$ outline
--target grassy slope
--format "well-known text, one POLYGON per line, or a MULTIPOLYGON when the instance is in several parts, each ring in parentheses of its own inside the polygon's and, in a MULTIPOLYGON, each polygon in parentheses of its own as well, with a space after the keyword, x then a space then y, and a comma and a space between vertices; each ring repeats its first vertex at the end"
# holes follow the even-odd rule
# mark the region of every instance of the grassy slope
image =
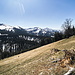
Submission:
POLYGON ((60 75, 61 72, 61 75, 63 75, 66 71, 67 73, 68 68, 63 68, 59 67, 54 63, 50 62, 52 61, 51 58, 52 57, 56 55, 60 58, 61 58, 63 53, 60 52, 60 53, 54 55, 54 54, 52 55, 50 51, 50 50, 54 48, 62 50, 65 49, 69 49, 67 50, 71 49, 75 49, 75 36, 73 36, 68 39, 61 40, 57 42, 43 46, 39 48, 35 49, 31 51, 26 52, 21 54, 10 57, 3 60, 0 60, 0 75, 49 75, 53 74, 54 75, 60 75))

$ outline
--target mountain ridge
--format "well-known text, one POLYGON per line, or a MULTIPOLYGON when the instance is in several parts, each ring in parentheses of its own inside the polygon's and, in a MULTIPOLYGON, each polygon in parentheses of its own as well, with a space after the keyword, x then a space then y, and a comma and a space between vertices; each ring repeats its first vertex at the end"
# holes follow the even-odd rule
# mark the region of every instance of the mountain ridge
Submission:
POLYGON ((29 34, 31 35, 40 36, 53 36, 55 32, 59 32, 61 30, 56 30, 48 28, 42 28, 38 27, 30 28, 23 28, 19 26, 13 26, 2 24, 0 24, 0 30, 3 30, 15 32, 15 30, 19 30, 19 31, 23 30, 29 34))
POLYGON ((34 27, 32 28, 28 28, 25 30, 29 32, 28 33, 38 36, 42 35, 43 36, 53 36, 55 32, 59 32, 59 30, 49 29, 51 28, 44 28, 34 27))

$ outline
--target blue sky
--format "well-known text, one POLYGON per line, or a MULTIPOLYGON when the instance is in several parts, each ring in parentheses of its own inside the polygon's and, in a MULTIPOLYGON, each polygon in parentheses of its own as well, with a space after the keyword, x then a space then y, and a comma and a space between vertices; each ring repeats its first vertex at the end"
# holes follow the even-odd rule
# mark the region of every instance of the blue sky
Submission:
POLYGON ((9 25, 16 26, 20 26, 25 28, 34 27, 39 27, 44 28, 48 27, 54 29, 60 29, 61 27, 61 26, 65 20, 65 19, 70 18, 74 19, 73 20, 73 24, 75 24, 75 0, 0 0, 0 23, 3 23, 9 25))

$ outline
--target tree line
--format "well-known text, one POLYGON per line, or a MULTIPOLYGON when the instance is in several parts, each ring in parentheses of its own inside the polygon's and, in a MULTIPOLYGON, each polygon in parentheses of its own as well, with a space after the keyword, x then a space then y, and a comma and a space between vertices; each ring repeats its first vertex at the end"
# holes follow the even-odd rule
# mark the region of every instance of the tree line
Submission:
POLYGON ((66 19, 63 25, 62 26, 62 32, 59 32, 55 33, 55 41, 62 40, 60 39, 68 38, 74 35, 75 35, 75 28, 73 24, 72 26, 72 21, 74 21, 70 18, 71 19, 66 19))
POLYGON ((70 18, 71 19, 66 19, 64 23, 63 23, 61 27, 62 27, 62 30, 58 32, 55 32, 54 37, 50 37, 52 36, 44 38, 43 38, 41 42, 41 45, 45 45, 50 43, 55 42, 62 39, 68 38, 74 35, 75 35, 75 28, 73 24, 72 26, 72 21, 74 21, 70 18))

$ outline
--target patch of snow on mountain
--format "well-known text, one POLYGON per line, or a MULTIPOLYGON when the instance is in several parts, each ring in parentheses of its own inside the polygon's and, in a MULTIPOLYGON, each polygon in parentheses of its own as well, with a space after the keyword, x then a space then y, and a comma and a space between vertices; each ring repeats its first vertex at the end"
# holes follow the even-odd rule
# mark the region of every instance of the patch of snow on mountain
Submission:
POLYGON ((39 33, 41 31, 39 29, 34 32, 35 33, 39 33))
POLYGON ((19 26, 15 26, 15 28, 19 29, 23 29, 23 28, 19 26))
POLYGON ((47 32, 46 31, 42 31, 43 34, 47 32))
POLYGON ((14 27, 19 29, 20 27, 21 26, 16 26, 14 27))
POLYGON ((52 29, 48 28, 44 28, 45 31, 52 31, 52 29))
POLYGON ((4 30, 10 31, 14 31, 13 27, 8 25, 0 24, 0 29, 2 30, 6 29, 4 30))
POLYGON ((29 28, 25 30, 29 31, 33 31, 35 29, 31 28, 29 28))

